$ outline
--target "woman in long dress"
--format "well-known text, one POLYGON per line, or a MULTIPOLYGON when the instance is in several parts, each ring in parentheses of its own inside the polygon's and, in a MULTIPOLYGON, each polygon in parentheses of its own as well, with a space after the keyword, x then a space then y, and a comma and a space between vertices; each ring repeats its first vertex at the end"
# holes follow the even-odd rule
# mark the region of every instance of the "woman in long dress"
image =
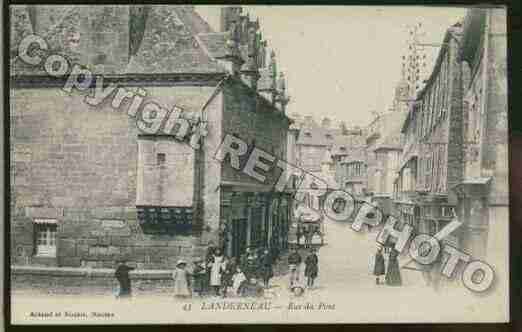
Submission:
POLYGON ((219 294, 222 282, 221 280, 221 276, 224 269, 224 258, 220 249, 217 249, 215 252, 209 265, 210 271, 210 285, 214 290, 216 296, 219 296, 219 294))
POLYGON ((174 281, 174 297, 185 298, 190 297, 191 295, 190 289, 189 274, 186 269, 186 264, 183 260, 179 260, 174 271, 172 276, 174 281))
POLYGON ((394 286, 401 286, 402 282, 399 268, 398 259, 399 252, 393 248, 392 247, 389 257, 388 264, 388 268, 386 272, 385 281, 387 285, 394 286))
POLYGON ((379 246, 376 253, 374 257, 373 268, 373 274, 376 278, 376 283, 377 285, 381 284, 381 283, 380 279, 382 275, 385 275, 385 262, 384 257, 382 253, 382 247, 379 246))

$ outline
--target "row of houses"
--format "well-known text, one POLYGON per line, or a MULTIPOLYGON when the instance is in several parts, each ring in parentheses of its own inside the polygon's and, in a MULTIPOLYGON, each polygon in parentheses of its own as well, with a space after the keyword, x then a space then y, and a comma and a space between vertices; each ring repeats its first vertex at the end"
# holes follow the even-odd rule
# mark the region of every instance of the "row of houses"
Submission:
MULTIPOLYGON (((327 145, 332 157, 331 161, 337 183, 360 200, 376 203, 387 214, 393 214, 412 226, 416 233, 435 234, 456 217, 464 224, 443 241, 472 255, 474 259, 490 260, 501 274, 507 272, 508 232, 508 153, 506 15, 503 9, 469 9, 464 20, 448 28, 441 43, 433 71, 419 91, 410 87, 404 72, 396 90, 392 109, 379 115, 361 132, 346 136, 348 141, 342 154, 337 152, 333 144, 327 145)), ((440 286, 440 271, 421 269, 427 282, 440 286)), ((311 158, 310 153, 301 153, 301 158, 306 159, 301 165, 317 164, 317 158, 311 158)), ((298 142, 301 150, 312 148, 307 147, 302 128, 298 142)))
MULTIPOLYGON (((220 31, 214 31, 192 6, 157 5, 115 6, 72 6, 19 5, 11 7, 11 105, 10 112, 11 264, 18 265, 73 267, 113 267, 116 259, 126 258, 144 269, 172 268, 180 257, 187 260, 205 256, 210 245, 222 248, 228 256, 239 257, 247 246, 276 248, 282 250, 286 249, 290 216, 289 199, 285 193, 273 193, 273 183, 262 184, 231 167, 229 162, 220 163, 213 157, 226 134, 230 134, 281 159, 286 159, 287 135, 291 121, 285 114, 287 97, 284 75, 277 70, 276 55, 269 51, 258 20, 253 21, 239 6, 222 7, 220 31), (184 118, 207 125, 207 133, 197 150, 176 138, 178 127, 165 134, 146 134, 137 128, 135 119, 128 116, 126 102, 116 110, 108 102, 93 106, 84 102, 84 96, 79 90, 67 95, 62 89, 66 79, 47 76, 42 64, 35 66, 25 64, 17 54, 18 43, 29 34, 41 35, 48 44, 50 52, 63 55, 103 76, 105 81, 133 91, 138 88, 147 91, 144 103, 152 101, 170 110, 174 105, 182 109, 184 118)), ((268 178, 275 180, 281 170, 275 168, 268 178)), ((245 156, 240 159, 241 166, 247 162, 245 156)))

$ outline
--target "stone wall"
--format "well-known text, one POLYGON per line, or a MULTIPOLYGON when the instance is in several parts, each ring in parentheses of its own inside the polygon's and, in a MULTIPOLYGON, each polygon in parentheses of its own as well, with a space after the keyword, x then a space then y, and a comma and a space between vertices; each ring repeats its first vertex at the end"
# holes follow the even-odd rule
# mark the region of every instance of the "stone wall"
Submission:
MULTIPOLYGON (((228 85, 224 92, 224 97, 223 130, 224 134, 235 134, 248 144, 250 153, 254 145, 279 159, 286 160, 287 133, 289 125, 289 120, 276 108, 270 105, 266 100, 261 97, 257 97, 252 93, 250 89, 243 84, 235 82, 228 85)), ((233 181, 259 185, 261 183, 247 175, 232 168, 227 160, 222 168, 222 176, 224 181, 233 181)), ((266 173, 266 180, 264 184, 269 185, 275 184, 282 170, 277 167, 273 167, 270 171, 266 173)), ((249 152, 240 158, 240 167, 243 168, 247 161, 249 152)))
MULTIPOLYGON (((136 219, 136 201, 138 150, 137 143, 138 130, 134 119, 129 117, 126 112, 128 104, 124 103, 117 111, 108 104, 92 107, 83 102, 83 97, 74 90, 71 96, 56 88, 35 89, 14 89, 11 93, 11 177, 12 193, 11 247, 14 264, 38 264, 42 265, 112 267, 116 258, 124 256, 137 263, 140 268, 171 267, 177 259, 203 255, 205 247, 200 234, 147 234, 139 225, 136 219), (34 218, 51 218, 57 220, 57 256, 54 260, 35 257, 34 218)), ((213 93, 215 87, 146 87, 150 99, 167 108, 176 105, 188 111, 199 111, 213 93)), ((219 167, 213 164, 207 167, 205 178, 219 181, 219 167)), ((219 96, 207 108, 208 114, 220 114, 222 104, 219 96)), ((212 140, 214 134, 210 134, 208 149, 213 144, 217 146, 221 140, 212 140)), ((189 188, 179 188, 178 193, 195 191, 192 183, 189 188)), ((206 185, 207 194, 215 190, 215 185, 206 185)), ((202 218, 205 222, 214 223, 216 218, 202 218)), ((214 123, 208 127, 211 133, 215 124, 219 134, 219 126, 214 123)), ((219 211, 218 203, 213 209, 219 211)), ((209 204, 217 204, 209 199, 209 204)))

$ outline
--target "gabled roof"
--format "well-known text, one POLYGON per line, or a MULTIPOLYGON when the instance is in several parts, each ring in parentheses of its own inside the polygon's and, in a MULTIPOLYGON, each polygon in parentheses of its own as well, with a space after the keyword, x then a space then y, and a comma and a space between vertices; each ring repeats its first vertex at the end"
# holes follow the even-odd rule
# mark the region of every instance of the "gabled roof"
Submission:
POLYGON ((133 74, 174 73, 223 73, 227 71, 208 55, 201 47, 196 37, 200 33, 211 33, 210 27, 202 22, 201 17, 194 11, 181 6, 165 5, 151 6, 147 19, 144 35, 136 55, 131 58, 125 72, 133 74))
POLYGON ((296 144, 305 145, 328 146, 333 145, 334 141, 334 137, 337 133, 336 130, 321 128, 323 127, 302 127, 296 144))
POLYGON ((334 143, 332 147, 332 153, 331 151, 332 156, 343 156, 348 154, 350 150, 354 146, 358 146, 364 144, 364 137, 361 135, 338 135, 334 137, 334 143))

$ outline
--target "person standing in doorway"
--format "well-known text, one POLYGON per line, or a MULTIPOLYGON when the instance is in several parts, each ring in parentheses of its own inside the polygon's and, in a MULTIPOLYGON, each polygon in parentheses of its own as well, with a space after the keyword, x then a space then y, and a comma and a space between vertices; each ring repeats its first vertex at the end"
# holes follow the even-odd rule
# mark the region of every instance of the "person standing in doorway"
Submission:
POLYGON ((130 298, 132 293, 131 288, 131 280, 129 274, 130 271, 134 270, 134 268, 127 265, 125 259, 123 259, 118 262, 119 264, 115 272, 115 277, 119 283, 119 293, 117 297, 122 299, 125 298, 130 298))
POLYGON ((316 254, 315 249, 311 249, 310 254, 306 257, 305 262, 305 275, 307 278, 307 286, 308 288, 312 288, 314 284, 314 281, 318 274, 318 257, 316 254))
POLYGON ((290 274, 290 287, 291 289, 295 282, 299 280, 299 270, 300 265, 302 262, 302 258, 299 253, 297 248, 295 248, 288 258, 288 262, 290 274))

